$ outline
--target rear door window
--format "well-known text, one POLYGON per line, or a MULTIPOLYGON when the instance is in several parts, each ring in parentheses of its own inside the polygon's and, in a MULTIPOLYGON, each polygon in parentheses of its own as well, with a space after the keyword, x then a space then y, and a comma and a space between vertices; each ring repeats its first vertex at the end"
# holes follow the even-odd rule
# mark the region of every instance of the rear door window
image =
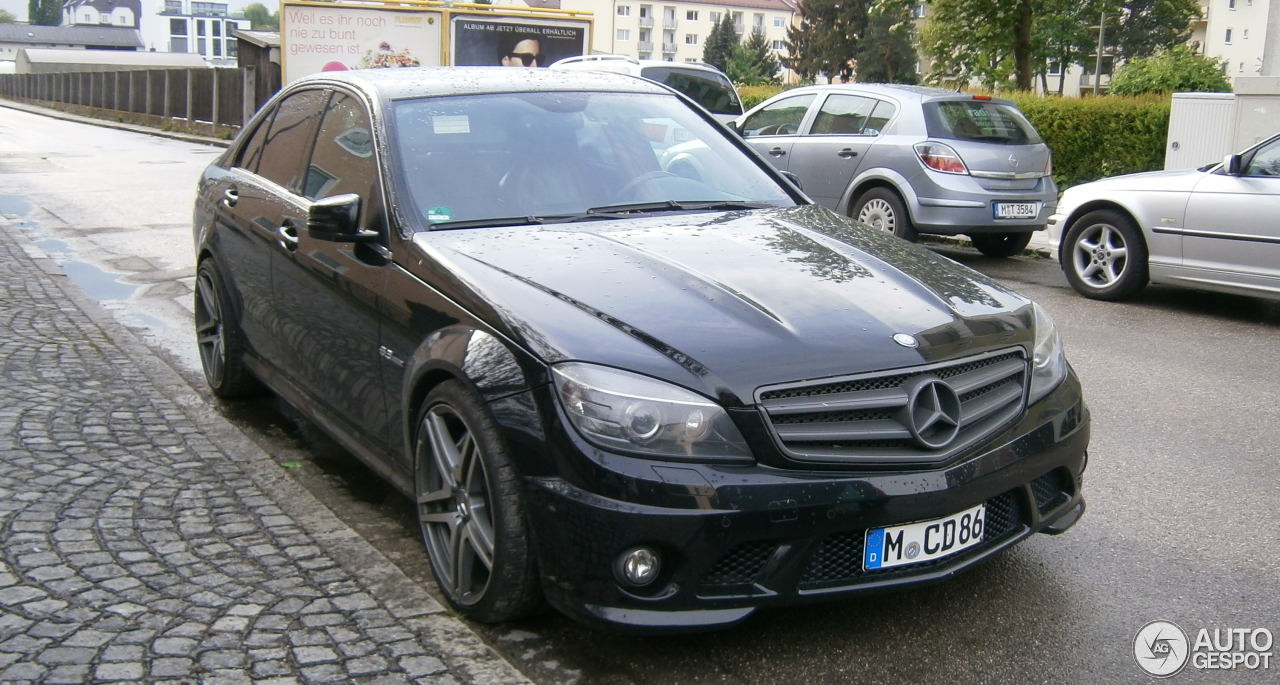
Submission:
POLYGON ((643 77, 669 86, 689 97, 711 113, 738 116, 744 112, 732 83, 715 73, 681 69, 677 67, 645 67, 641 73, 643 77))
POLYGON ((811 134, 826 135, 860 135, 877 104, 877 100, 871 98, 848 95, 836 94, 828 97, 823 104, 812 125, 811 134))
POLYGON ((934 138, 1013 145, 1035 144, 1042 142, 1034 128, 1016 108, 996 102, 976 100, 926 102, 924 109, 929 136, 934 138))

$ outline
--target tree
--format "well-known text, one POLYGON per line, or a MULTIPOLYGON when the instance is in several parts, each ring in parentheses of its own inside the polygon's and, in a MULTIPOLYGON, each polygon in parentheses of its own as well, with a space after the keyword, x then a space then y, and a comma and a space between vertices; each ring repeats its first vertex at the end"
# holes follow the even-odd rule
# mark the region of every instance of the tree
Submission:
POLYGON ((916 67, 918 56, 914 46, 914 23, 912 19, 910 6, 904 2, 880 2, 869 11, 867 27, 858 45, 856 56, 856 81, 863 82, 903 83, 913 84, 918 82, 916 67))
POLYGON ((1177 45, 1151 57, 1133 59, 1117 69, 1111 81, 1110 92, 1119 95, 1138 95, 1150 93, 1191 92, 1228 92, 1232 90, 1230 82, 1225 75, 1226 61, 1201 55, 1185 45, 1177 45))
POLYGON ((833 81, 838 79, 846 83, 852 78, 857 57, 858 44, 867 27, 869 10, 872 0, 801 0, 800 7, 802 18, 799 26, 791 25, 787 31, 788 57, 782 60, 783 64, 792 69, 803 79, 812 80, 819 74, 823 74, 833 81))
POLYGON ((266 6, 258 2, 254 2, 245 6, 243 11, 244 17, 250 21, 252 30, 279 30, 279 18, 278 13, 271 13, 266 6))
POLYGON ((778 83, 778 75, 781 65, 761 28, 756 28, 745 42, 736 46, 727 66, 726 73, 734 83, 744 85, 769 85, 778 83))
POLYGON ((0 9, 0 24, 17 24, 17 19, 15 15, 7 10, 0 9))
POLYGON ((1031 89, 1033 74, 1033 35, 1034 13, 1033 0, 932 0, 930 18, 921 36, 921 51, 933 58, 935 75, 963 83, 975 78, 990 89, 1002 86, 1012 76, 1017 90, 1031 89))
POLYGON ((62 0, 29 0, 29 9, 28 22, 33 25, 54 26, 61 25, 63 5, 62 0))
POLYGON ((1164 49, 1185 43, 1192 34, 1191 22, 1200 15, 1200 2, 1196 0, 1124 0, 1120 14, 1120 21, 1107 27, 1106 42, 1113 47, 1117 58, 1128 59, 1151 56, 1164 49))
POLYGON ((725 12, 720 22, 716 24, 708 35, 703 50, 703 61, 723 71, 727 71, 731 59, 735 50, 739 45, 739 37, 734 27, 730 13, 725 12))

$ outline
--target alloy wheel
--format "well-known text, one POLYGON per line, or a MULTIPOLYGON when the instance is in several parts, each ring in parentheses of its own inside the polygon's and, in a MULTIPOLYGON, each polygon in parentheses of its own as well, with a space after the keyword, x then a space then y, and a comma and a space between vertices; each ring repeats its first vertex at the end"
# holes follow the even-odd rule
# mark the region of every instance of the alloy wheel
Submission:
POLYGON ((1128 248, 1121 233, 1113 226, 1101 223, 1092 225, 1081 231, 1072 248, 1072 260, 1074 269, 1080 280, 1090 287, 1101 288, 1109 286, 1122 278, 1128 263, 1128 248))
POLYGON ((857 218, 859 222, 865 223, 876 229, 894 233, 896 229, 896 215, 893 208, 885 199, 873 198, 865 203, 860 210, 857 218))
POLYGON ((198 275, 195 302, 195 312, 196 334, 199 351, 210 385, 217 387, 222 383, 226 368, 226 341, 223 321, 222 306, 217 294, 217 288, 208 271, 202 270, 198 275))
POLYGON ((483 599, 492 573, 495 547, 491 504, 484 463, 474 434, 462 417, 448 404, 438 404, 427 412, 420 427, 417 448, 417 496, 419 517, 427 549, 444 589, 457 604, 472 605, 483 599))

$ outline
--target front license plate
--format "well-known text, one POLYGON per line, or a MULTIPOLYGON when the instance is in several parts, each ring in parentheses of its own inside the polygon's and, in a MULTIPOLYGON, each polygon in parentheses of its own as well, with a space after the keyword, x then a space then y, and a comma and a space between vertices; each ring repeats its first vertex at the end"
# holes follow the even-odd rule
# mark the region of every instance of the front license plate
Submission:
POLYGON ((864 570, 873 570, 923 562, 951 555, 982 542, 985 525, 985 503, 948 517, 899 526, 873 529, 866 531, 864 550, 864 570))
POLYGON ((1039 203, 1016 203, 998 202, 994 204, 996 218, 1034 218, 1038 216, 1039 210, 1039 203))

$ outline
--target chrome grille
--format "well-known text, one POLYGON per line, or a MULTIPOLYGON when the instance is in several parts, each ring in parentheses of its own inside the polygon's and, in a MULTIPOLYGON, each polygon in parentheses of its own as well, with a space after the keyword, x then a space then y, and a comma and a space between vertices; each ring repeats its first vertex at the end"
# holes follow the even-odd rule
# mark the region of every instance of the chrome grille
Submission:
POLYGON ((1014 348, 922 367, 829 380, 804 382, 762 388, 757 391, 757 401, 780 447, 788 456, 807 461, 900 465, 930 465, 946 459, 1016 418, 1024 407, 1028 372, 1027 363, 1021 348, 1014 348), (925 431, 913 432, 910 402, 914 388, 932 380, 941 381, 958 400, 958 431, 948 444, 935 448, 926 446, 931 441, 925 431))

